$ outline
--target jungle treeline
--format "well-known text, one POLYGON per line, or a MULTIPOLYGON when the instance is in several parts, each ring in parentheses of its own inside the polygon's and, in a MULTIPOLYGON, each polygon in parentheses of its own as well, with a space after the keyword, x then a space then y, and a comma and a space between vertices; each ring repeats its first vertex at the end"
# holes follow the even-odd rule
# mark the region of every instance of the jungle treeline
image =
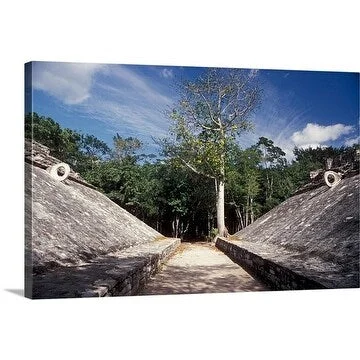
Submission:
MULTIPOLYGON (((66 128, 62 128, 54 119, 29 112, 25 117, 25 137, 41 143, 50 149, 51 155, 67 163, 87 181, 95 186, 112 200, 140 219, 166 236, 182 237, 182 239, 201 240, 211 239, 216 233, 215 187, 212 179, 197 174, 173 159, 164 157, 160 154, 143 154, 141 140, 131 137, 124 137, 119 134, 114 134, 112 147, 93 135, 85 134, 66 128)), ((256 143, 245 149, 234 143, 228 150, 226 165, 225 202, 225 221, 229 234, 234 233, 249 225, 262 215, 292 195, 299 188, 310 181, 309 172, 325 168, 327 158, 340 158, 343 163, 353 163, 358 145, 343 147, 293 148, 294 159, 290 162, 286 160, 284 151, 270 139, 261 136, 256 143)))

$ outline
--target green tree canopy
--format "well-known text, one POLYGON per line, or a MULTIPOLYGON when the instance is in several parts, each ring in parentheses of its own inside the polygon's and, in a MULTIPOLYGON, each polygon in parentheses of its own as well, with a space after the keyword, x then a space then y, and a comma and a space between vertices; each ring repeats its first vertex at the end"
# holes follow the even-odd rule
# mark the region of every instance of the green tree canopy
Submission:
POLYGON ((217 225, 220 237, 225 234, 224 200, 224 188, 226 176, 225 171, 225 165, 229 150, 238 135, 253 128, 249 117, 259 103, 260 97, 260 89, 248 72, 237 69, 210 69, 194 81, 186 81, 179 85, 178 89, 180 100, 177 106, 168 114, 173 122, 170 137, 161 141, 164 154, 177 160, 196 173, 214 179, 216 193, 217 225))

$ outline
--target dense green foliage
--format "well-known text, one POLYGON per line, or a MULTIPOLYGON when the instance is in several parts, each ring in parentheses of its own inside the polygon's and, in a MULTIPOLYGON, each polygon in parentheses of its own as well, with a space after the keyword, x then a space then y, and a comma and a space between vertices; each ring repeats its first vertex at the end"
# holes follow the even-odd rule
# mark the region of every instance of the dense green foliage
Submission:
POLYGON ((68 163, 77 171, 82 172, 92 167, 96 161, 104 158, 110 154, 110 149, 105 142, 98 139, 92 135, 83 135, 76 131, 67 128, 62 129, 59 124, 49 117, 40 116, 36 113, 32 113, 25 116, 25 137, 39 142, 48 147, 51 151, 51 155, 68 163))
MULTIPOLYGON (((203 238, 215 234, 216 223, 215 190, 212 179, 197 174, 173 160, 165 160, 149 155, 138 155, 142 145, 138 139, 121 137, 118 133, 114 136, 112 149, 102 141, 91 135, 85 135, 73 130, 62 128, 52 119, 33 113, 25 116, 25 136, 41 143, 49 147, 52 155, 68 163, 88 181, 97 187, 114 201, 165 235, 189 238, 203 238)), ((331 147, 312 149, 294 149, 294 159, 290 164, 285 157, 285 153, 270 140, 262 137, 257 143, 246 149, 241 149, 235 142, 229 146, 226 167, 227 178, 225 184, 226 191, 225 206, 226 224, 231 234, 250 224, 260 216, 293 194, 296 189, 309 182, 309 172, 320 168, 325 169, 327 158, 335 158, 333 166, 340 166, 354 161, 355 151, 359 146, 336 148, 331 147)))
POLYGON ((214 180, 213 185, 215 189, 215 197, 217 228, 220 236, 224 236, 226 232, 225 217, 225 184, 227 180, 226 163, 230 155, 230 150, 236 143, 238 136, 251 129, 253 124, 249 119, 250 114, 255 110, 260 100, 260 89, 254 78, 250 77, 247 71, 239 69, 228 69, 210 68, 196 79, 178 84, 178 93, 180 98, 178 103, 168 115, 172 123, 170 136, 159 140, 163 150, 164 155, 182 164, 195 173, 214 180))

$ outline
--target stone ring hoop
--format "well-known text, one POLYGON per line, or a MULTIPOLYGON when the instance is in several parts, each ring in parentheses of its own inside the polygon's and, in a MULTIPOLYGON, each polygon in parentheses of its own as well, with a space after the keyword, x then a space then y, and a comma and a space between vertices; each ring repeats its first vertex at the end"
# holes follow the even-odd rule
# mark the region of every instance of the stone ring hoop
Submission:
POLYGON ((70 173, 70 168, 68 164, 64 163, 58 163, 50 168, 50 176, 56 180, 61 181, 66 180, 70 173), (64 172, 61 176, 59 173, 59 169, 60 169, 62 168, 64 172))

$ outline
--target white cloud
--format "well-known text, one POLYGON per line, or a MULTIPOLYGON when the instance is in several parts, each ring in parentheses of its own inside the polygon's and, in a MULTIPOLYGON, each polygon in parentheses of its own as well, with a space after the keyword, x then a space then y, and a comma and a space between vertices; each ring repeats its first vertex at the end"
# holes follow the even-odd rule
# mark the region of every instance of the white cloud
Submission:
POLYGON ((151 79, 147 80, 144 76, 141 76, 134 71, 130 70, 130 68, 123 66, 117 66, 116 68, 112 67, 108 67, 108 69, 112 75, 114 75, 120 83, 118 83, 119 88, 121 84, 123 89, 128 89, 131 93, 136 94, 136 98, 142 97, 146 102, 159 104, 163 104, 170 105, 174 101, 166 95, 164 95, 153 86, 151 84, 151 79))
POLYGON ((304 149, 310 148, 315 149, 319 147, 321 148, 323 147, 327 147, 325 146, 324 146, 319 143, 307 143, 309 144, 305 144, 297 145, 297 146, 304 149))
POLYGON ((164 116, 164 112, 174 101, 152 77, 144 75, 135 67, 123 65, 106 65, 101 71, 101 77, 98 77, 94 85, 93 96, 87 101, 72 108, 72 111, 76 111, 84 116, 89 120, 99 121, 105 124, 106 128, 114 133, 118 132, 127 136, 135 136, 143 140, 148 139, 148 143, 151 136, 159 137, 166 135, 170 121, 164 116))
POLYGON ((77 104, 81 103, 90 97, 90 93, 94 74, 102 67, 102 65, 81 63, 33 62, 33 86, 35 89, 44 91, 55 97, 59 100, 66 104, 77 104))
POLYGON ((360 140, 360 136, 358 136, 354 138, 348 138, 346 139, 344 144, 346 145, 344 146, 351 146, 355 144, 359 144, 360 140))
POLYGON ((297 102, 297 97, 290 91, 283 93, 276 87, 267 81, 264 81, 263 86, 264 91, 261 105, 252 117, 255 127, 254 132, 245 134, 240 139, 243 147, 248 147, 254 144, 258 141, 259 137, 263 136, 273 140, 275 145, 280 147, 286 154, 287 161, 290 161, 294 158, 293 151, 295 145, 290 136, 297 130, 298 124, 306 124, 308 115, 311 108, 309 107, 304 108, 299 106, 297 102))
POLYGON ((116 102, 109 100, 105 100, 97 98, 88 103, 82 107, 81 111, 86 114, 91 118, 101 121, 120 132, 124 131, 126 128, 126 132, 131 131, 135 132, 131 136, 136 136, 140 135, 144 136, 148 135, 157 136, 163 136, 166 132, 166 120, 162 114, 155 108, 151 108, 137 104, 131 103, 116 102))
POLYGON ((161 76, 167 79, 169 78, 173 78, 174 76, 173 71, 170 69, 164 68, 161 72, 161 76))
POLYGON ((313 123, 308 123, 304 129, 300 131, 297 131, 292 134, 291 139, 296 146, 305 148, 310 146, 312 147, 316 147, 328 141, 332 141, 336 140, 342 136, 350 133, 355 129, 351 126, 349 126, 342 124, 338 124, 334 125, 324 126, 313 123))

